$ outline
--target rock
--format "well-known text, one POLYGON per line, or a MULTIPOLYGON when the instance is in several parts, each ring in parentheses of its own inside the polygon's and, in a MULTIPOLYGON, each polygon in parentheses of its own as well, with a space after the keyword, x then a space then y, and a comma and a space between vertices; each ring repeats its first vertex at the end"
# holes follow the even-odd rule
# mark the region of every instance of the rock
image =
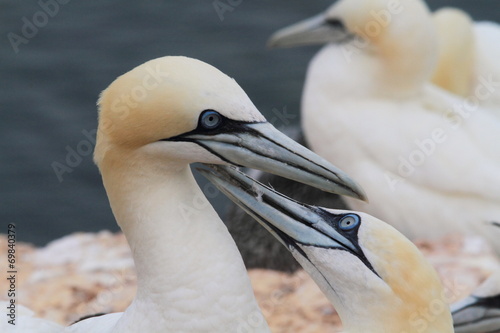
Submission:
MULTIPOLYGON (((122 312, 130 303, 135 295, 136 285, 136 277, 128 246, 123 235, 103 231, 98 233, 80 233, 67 236, 53 242, 42 248, 35 248, 28 244, 16 243, 16 255, 18 303, 27 306, 34 311, 36 316, 67 325, 86 315, 102 312, 122 312)), ((274 333, 297 332, 305 333, 328 332, 339 332, 341 328, 340 321, 334 309, 312 280, 302 269, 293 274, 263 269, 250 269, 249 275, 261 308, 274 333)), ((438 241, 421 241, 416 243, 427 258, 437 268, 446 288, 446 301, 452 302, 466 296, 498 267, 499 262, 482 240, 477 238, 464 238, 458 235, 452 235, 438 241)), ((7 240, 5 235, 0 235, 0 262, 7 263, 7 240)), ((0 290, 6 290, 6 279, 0 279, 0 290)), ((0 292, 0 300, 7 300, 5 292, 0 292)))

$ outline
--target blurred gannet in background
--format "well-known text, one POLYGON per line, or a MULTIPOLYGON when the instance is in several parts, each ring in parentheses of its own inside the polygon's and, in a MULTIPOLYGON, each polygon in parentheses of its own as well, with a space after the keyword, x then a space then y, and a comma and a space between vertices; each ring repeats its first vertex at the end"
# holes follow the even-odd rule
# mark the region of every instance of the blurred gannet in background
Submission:
POLYGON ((196 183, 189 167, 192 162, 239 165, 256 168, 309 184, 327 191, 364 198, 363 192, 347 175, 307 149, 285 136, 268 123, 235 81, 215 68, 200 61, 184 57, 163 57, 145 63, 118 78, 103 92, 99 101, 99 124, 94 158, 100 170, 113 212, 130 245, 137 272, 137 293, 134 300, 124 313, 116 313, 86 319, 68 327, 63 332, 79 333, 196 332, 269 332, 268 326, 257 304, 243 262, 234 242, 224 225, 196 183))
POLYGON ((474 84, 475 74, 475 40, 473 22, 470 16, 465 12, 459 9, 446 7, 438 10, 433 13, 433 18, 436 25, 436 30, 438 41, 438 63, 436 69, 433 74, 432 82, 452 93, 465 97, 469 96, 474 84))
POLYGON ((477 96, 486 91, 491 92, 491 96, 478 101, 482 107, 500 111, 500 27, 494 22, 473 22, 470 16, 465 12, 456 8, 442 8, 434 13, 433 17, 436 24, 439 48, 439 61, 431 82, 453 93, 464 97, 477 96))
POLYGON ((307 205, 290 199, 265 186, 233 168, 215 167, 211 170, 200 170, 204 175, 232 200, 257 220, 287 248, 314 280, 336 309, 342 321, 345 331, 351 333, 400 333, 404 332, 437 333, 453 332, 452 320, 448 304, 443 300, 444 291, 437 273, 413 244, 390 225, 364 213, 336 210, 307 205))
POLYGON ((451 306, 455 330, 456 333, 489 333, 500 332, 500 271, 497 271, 474 291, 472 295, 459 302, 451 306))
POLYGON ((285 47, 312 44, 326 44, 313 59, 309 66, 302 99, 302 125, 308 142, 313 150, 328 160, 333 160, 352 175, 366 191, 371 203, 361 203, 346 198, 351 208, 369 213, 386 221, 410 238, 435 238, 451 232, 473 231, 487 236, 500 253, 499 235, 485 226, 486 222, 500 220, 500 119, 490 112, 483 112, 473 100, 463 100, 429 83, 437 62, 437 45, 435 28, 428 7, 421 0, 341 0, 317 16, 276 32, 269 41, 270 46, 285 47))

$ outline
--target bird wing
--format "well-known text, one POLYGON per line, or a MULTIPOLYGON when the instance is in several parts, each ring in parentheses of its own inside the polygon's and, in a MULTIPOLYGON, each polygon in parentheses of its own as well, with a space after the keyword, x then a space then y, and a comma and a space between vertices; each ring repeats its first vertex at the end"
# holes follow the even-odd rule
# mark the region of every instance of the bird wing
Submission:
POLYGON ((0 320, 0 332, 9 333, 62 333, 64 329, 60 324, 43 319, 34 317, 32 311, 23 306, 16 304, 16 310, 15 325, 8 323, 9 319, 7 309, 10 303, 6 301, 0 301, 0 307, 5 310, 6 316, 2 316, 2 320, 0 320))
MULTIPOLYGON (((366 103, 366 107, 359 103, 353 106, 354 101, 342 105, 350 123, 350 138, 357 142, 368 158, 368 164, 377 165, 375 172, 388 172, 404 181, 410 182, 416 186, 422 187, 445 194, 467 196, 500 203, 500 121, 486 110, 478 109, 468 112, 465 101, 451 96, 436 88, 430 86, 424 95, 412 101, 395 101, 373 100, 366 103), (461 109, 465 111, 455 111, 461 109)), ((353 146, 346 143, 346 147, 353 146)))

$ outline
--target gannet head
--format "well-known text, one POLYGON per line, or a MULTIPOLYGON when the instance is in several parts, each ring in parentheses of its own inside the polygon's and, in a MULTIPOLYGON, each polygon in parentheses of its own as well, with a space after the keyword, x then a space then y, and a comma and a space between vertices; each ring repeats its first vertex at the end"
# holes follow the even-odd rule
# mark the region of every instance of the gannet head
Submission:
POLYGON ((235 81, 212 66, 195 59, 171 56, 150 60, 119 77, 103 92, 99 101, 99 122, 95 155, 95 160, 103 174, 110 169, 117 175, 117 169, 125 164, 136 167, 137 171, 145 173, 146 164, 161 173, 162 168, 176 166, 182 167, 193 162, 240 165, 259 169, 312 185, 321 189, 364 199, 364 194, 361 188, 343 172, 325 160, 285 136, 268 123, 235 81))
POLYGON ((322 13, 313 17, 279 30, 270 37, 268 43, 269 47, 291 47, 304 45, 327 44, 334 44, 340 47, 342 57, 349 63, 352 58, 359 55, 364 55, 370 60, 376 59, 385 65, 380 69, 386 77, 392 71, 401 72, 406 78, 395 83, 395 85, 407 84, 413 76, 418 83, 429 79, 437 61, 436 38, 431 16, 426 4, 421 0, 339 0, 322 13))
POLYGON ((433 32, 433 29, 429 30, 426 25, 432 26, 430 13, 424 2, 420 0, 338 0, 325 11, 313 17, 279 30, 272 35, 268 41, 269 47, 292 47, 296 46, 332 43, 344 43, 357 37, 368 41, 374 45, 389 45, 400 42, 404 39, 413 39, 419 37, 419 34, 433 32), (415 25, 419 26, 420 31, 412 31, 415 25))
POLYGON ((461 96, 467 96, 470 92, 474 74, 475 52, 475 42, 473 21, 467 13, 457 8, 442 8, 434 13, 433 17, 436 27, 439 49, 439 58, 437 67, 432 78, 432 82, 448 91, 461 96))
POLYGON ((316 282, 335 307, 341 318, 347 332, 452 332, 452 322, 448 305, 444 300, 443 289, 436 272, 414 245, 393 227, 365 213, 335 210, 306 205, 290 199, 257 182, 236 170, 231 168, 216 167, 209 171, 201 172, 232 200, 245 210, 257 220, 281 242, 286 246, 316 282))

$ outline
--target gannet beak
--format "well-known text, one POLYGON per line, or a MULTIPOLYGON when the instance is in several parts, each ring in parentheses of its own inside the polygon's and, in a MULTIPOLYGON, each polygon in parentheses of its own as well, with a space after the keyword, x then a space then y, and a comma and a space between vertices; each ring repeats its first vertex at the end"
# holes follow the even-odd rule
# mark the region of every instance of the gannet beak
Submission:
POLYGON ((469 296, 463 300, 452 305, 451 310, 455 331, 456 333, 469 332, 493 332, 498 329, 500 320, 500 296, 492 297, 485 297, 469 296))
POLYGON ((327 19, 323 13, 279 30, 272 35, 269 39, 267 45, 272 48, 283 47, 293 47, 297 46, 321 44, 332 43, 341 43, 351 39, 355 36, 348 32, 343 24, 340 20, 327 19))
POLYGON ((322 158, 283 134, 268 122, 261 122, 257 123, 237 123, 238 128, 230 131, 186 134, 175 138, 176 141, 187 141, 194 142, 203 147, 229 164, 257 169, 310 185, 324 191, 353 197, 366 201, 366 195, 360 186, 345 173, 322 158))
MULTIPOLYGON (((325 217, 331 222, 332 214, 318 207, 311 206, 297 202, 265 186, 232 167, 220 166, 210 166, 211 170, 197 169, 202 174, 227 196, 254 218, 288 248, 293 248, 303 253, 298 244, 326 248, 336 248, 359 254, 360 249, 351 241, 326 222, 325 217)), ((343 218, 340 214, 337 218, 343 218)))

